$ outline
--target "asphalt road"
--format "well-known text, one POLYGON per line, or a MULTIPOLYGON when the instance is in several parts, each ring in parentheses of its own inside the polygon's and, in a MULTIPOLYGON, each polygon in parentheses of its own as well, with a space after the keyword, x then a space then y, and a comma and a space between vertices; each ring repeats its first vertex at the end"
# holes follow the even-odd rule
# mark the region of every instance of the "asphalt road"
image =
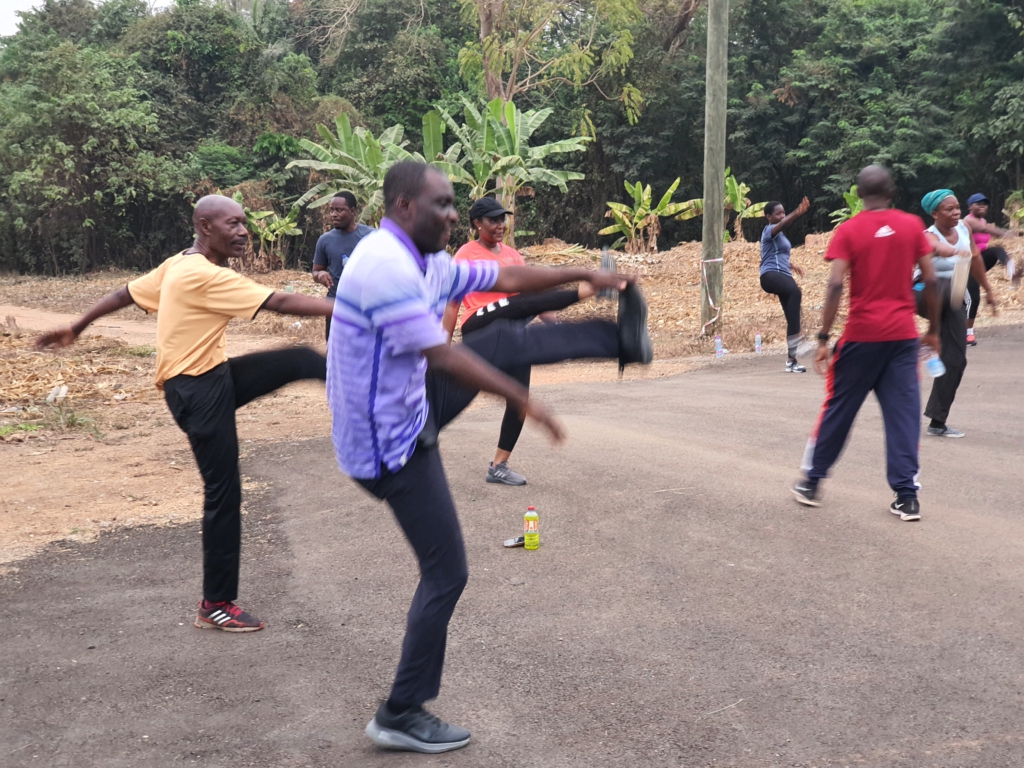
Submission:
POLYGON ((922 439, 922 523, 903 523, 888 513, 881 422, 873 398, 867 402, 818 510, 796 506, 788 492, 823 390, 817 375, 785 375, 780 357, 728 359, 705 370, 665 380, 544 387, 540 393, 569 426, 570 443, 554 451, 538 431, 527 430, 512 464, 531 480, 524 489, 483 484, 501 413, 495 402, 470 411, 443 434, 442 446, 469 548, 472 578, 451 625, 447 671, 434 711, 474 732, 469 748, 437 757, 378 752, 361 733, 392 676, 416 574, 414 559, 388 511, 336 472, 327 440, 261 445, 242 459, 251 483, 241 602, 268 622, 267 631, 239 637, 192 628, 199 581, 198 526, 120 531, 91 544, 57 544, 0 581, 0 765, 7 766, 567 766, 1017 766, 1024 764, 1024 576, 1019 395, 1024 328, 987 330, 971 360, 949 423, 968 432, 965 440, 922 439), (542 546, 537 552, 502 549, 501 540, 518 533, 527 503, 540 511, 542 546))

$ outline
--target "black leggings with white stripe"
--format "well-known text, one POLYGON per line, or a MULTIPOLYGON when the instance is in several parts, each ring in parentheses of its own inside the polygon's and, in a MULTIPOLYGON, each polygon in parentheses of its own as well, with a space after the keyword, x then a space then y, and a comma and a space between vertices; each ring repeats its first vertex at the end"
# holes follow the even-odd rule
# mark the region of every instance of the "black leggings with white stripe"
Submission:
POLYGON ((768 293, 777 295, 784 312, 787 323, 787 342, 790 357, 795 357, 795 347, 800 338, 801 330, 801 310, 802 292, 792 276, 778 271, 770 271, 760 275, 760 283, 763 290, 768 293))
MULTIPOLYGON (((461 327, 464 340, 485 328, 498 319, 518 321, 524 325, 528 323, 536 316, 543 313, 564 309, 579 301, 578 291, 570 289, 529 294, 519 294, 511 296, 501 302, 496 302, 483 307, 465 321, 461 327)), ((518 410, 512 404, 507 404, 501 425, 497 447, 501 450, 511 453, 516 445, 523 428, 523 420, 518 410)), ((531 369, 528 365, 506 371, 508 375, 526 387, 530 387, 531 369)))

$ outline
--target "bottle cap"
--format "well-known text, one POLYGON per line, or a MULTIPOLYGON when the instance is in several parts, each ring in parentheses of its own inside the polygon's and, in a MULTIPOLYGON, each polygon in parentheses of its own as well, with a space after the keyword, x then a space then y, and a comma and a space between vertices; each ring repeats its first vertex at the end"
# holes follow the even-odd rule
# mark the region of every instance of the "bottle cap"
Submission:
POLYGON ((533 506, 528 506, 528 511, 535 511, 535 507, 533 506))

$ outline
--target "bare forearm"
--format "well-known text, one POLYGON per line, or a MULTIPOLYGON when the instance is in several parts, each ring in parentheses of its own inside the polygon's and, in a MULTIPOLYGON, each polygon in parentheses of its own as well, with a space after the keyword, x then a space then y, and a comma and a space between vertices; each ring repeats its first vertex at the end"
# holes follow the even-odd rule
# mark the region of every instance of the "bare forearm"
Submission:
POLYGON ((579 268, 553 268, 522 266, 502 267, 499 271, 499 277, 492 290, 503 293, 525 293, 541 291, 569 283, 589 280, 595 274, 590 270, 579 268))
POLYGON ((331 316, 333 312, 334 302, 331 300, 298 294, 281 293, 275 292, 268 299, 264 305, 265 309, 281 314, 301 316, 331 316))
POLYGON ((823 310, 821 331, 825 334, 830 332, 838 310, 843 293, 843 283, 835 283, 830 281, 827 287, 826 294, 826 298, 823 310))
POLYGON ((771 233, 772 237, 777 236, 779 232, 786 228, 802 214, 795 210, 789 214, 780 222, 778 224, 772 225, 772 229, 771 233))
POLYGON ((453 335, 459 313, 460 305, 455 303, 449 303, 446 307, 442 320, 442 326, 446 332, 450 341, 453 335))
POLYGON ((495 368, 462 345, 443 345, 423 351, 431 369, 447 373, 471 389, 494 393, 513 403, 521 410, 525 408, 529 395, 528 389, 510 377, 495 368))
POLYGON ((71 325, 77 337, 95 320, 132 304, 133 300, 126 286, 105 296, 71 325))

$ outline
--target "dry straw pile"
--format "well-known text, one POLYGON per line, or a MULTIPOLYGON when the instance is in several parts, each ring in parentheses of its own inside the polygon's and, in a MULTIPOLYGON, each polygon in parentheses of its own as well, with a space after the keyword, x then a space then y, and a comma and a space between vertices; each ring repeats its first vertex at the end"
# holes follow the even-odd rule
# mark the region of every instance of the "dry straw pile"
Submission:
POLYGON ((68 386, 66 404, 79 407, 133 400, 150 399, 155 391, 152 384, 153 368, 152 352, 147 348, 132 347, 118 340, 87 336, 65 350, 39 352, 32 347, 34 339, 25 334, 16 335, 6 332, 0 338, 0 407, 16 414, 24 412, 13 409, 42 405, 54 387, 68 386))

